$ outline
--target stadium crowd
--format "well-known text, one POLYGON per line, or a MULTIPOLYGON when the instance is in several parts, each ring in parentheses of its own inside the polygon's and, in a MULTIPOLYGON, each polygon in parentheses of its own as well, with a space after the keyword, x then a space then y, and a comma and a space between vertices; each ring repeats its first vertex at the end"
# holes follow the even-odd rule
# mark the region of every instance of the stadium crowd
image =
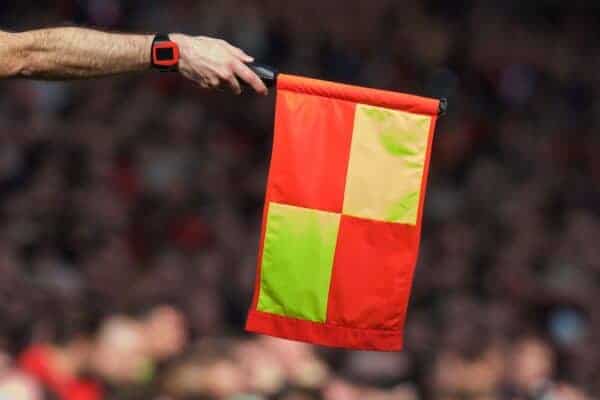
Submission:
POLYGON ((420 400, 591 400, 600 398, 600 313, 594 302, 600 297, 600 74, 600 3, 592 1, 435 0, 310 0, 287 2, 272 0, 82 0, 38 1, 0 2, 0 25, 14 30, 71 23, 128 31, 176 31, 222 37, 246 49, 259 60, 291 73, 450 99, 450 111, 439 123, 434 145, 421 250, 406 327, 405 350, 399 353, 348 352, 244 334, 243 326, 252 291, 273 118, 273 99, 203 92, 173 74, 148 73, 140 76, 71 83, 1 82, 0 99, 0 399, 35 400, 41 399, 420 400))

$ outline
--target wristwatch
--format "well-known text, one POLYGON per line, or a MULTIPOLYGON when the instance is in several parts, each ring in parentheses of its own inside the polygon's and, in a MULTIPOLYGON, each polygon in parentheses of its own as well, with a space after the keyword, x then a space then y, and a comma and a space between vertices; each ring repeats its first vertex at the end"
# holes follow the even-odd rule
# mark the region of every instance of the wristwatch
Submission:
POLYGON ((169 38, 168 34, 160 33, 155 35, 152 45, 151 54, 151 62, 153 67, 161 71, 176 71, 177 69, 180 54, 178 45, 169 38))

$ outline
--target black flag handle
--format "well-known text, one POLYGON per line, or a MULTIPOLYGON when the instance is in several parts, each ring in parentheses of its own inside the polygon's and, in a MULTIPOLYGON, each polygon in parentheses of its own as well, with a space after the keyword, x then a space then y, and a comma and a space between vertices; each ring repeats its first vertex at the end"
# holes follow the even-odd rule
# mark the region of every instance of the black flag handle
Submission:
POLYGON ((277 78, 278 70, 273 67, 266 65, 258 63, 249 63, 248 66, 263 82, 269 88, 274 86, 277 78))
POLYGON ((448 106, 448 102, 446 98, 440 98, 439 101, 439 105, 438 116, 443 116, 446 114, 448 106))

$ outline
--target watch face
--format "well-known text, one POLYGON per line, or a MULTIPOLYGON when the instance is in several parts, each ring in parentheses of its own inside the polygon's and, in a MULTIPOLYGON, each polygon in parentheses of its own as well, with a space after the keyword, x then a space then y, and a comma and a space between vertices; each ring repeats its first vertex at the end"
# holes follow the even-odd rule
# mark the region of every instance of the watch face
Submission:
POLYGON ((174 56, 173 48, 169 47, 165 47, 167 48, 157 48, 156 51, 156 56, 157 60, 162 61, 166 61, 171 60, 175 57, 174 56))
POLYGON ((179 60, 179 50, 175 42, 165 41, 167 42, 159 42, 154 44, 153 53, 153 64, 158 67, 170 68, 176 66, 179 60))

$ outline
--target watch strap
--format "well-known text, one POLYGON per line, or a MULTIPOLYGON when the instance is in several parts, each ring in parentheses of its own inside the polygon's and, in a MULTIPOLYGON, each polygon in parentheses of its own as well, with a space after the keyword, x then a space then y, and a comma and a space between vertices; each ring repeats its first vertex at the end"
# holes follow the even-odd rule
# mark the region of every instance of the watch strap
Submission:
POLYGON ((169 35, 165 33, 156 33, 153 40, 153 44, 157 42, 168 41, 170 41, 169 35))

